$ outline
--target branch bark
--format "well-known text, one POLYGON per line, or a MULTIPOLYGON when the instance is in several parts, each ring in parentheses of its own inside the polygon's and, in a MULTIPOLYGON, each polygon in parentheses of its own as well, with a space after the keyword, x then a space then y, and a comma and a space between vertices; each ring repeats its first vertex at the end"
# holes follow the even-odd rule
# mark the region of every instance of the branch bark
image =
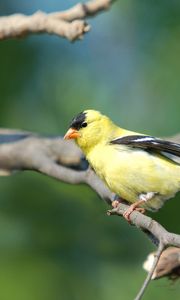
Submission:
POLYGON ((65 38, 70 41, 74 41, 83 38, 84 34, 90 31, 90 25, 87 24, 84 19, 87 17, 93 16, 109 8, 113 0, 94 0, 83 4, 80 3, 69 9, 65 11, 52 13, 47 14, 41 11, 38 11, 33 14, 29 16, 21 14, 12 14, 14 15, 0 17, 0 40, 3 40, 13 38, 19 38, 24 37, 30 34, 39 33, 43 33, 54 34, 65 38))

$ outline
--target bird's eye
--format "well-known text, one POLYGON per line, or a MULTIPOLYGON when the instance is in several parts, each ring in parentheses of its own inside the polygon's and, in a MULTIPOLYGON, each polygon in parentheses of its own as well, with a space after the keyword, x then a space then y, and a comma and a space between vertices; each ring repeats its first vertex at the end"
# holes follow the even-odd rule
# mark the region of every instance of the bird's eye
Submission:
POLYGON ((87 123, 85 121, 83 124, 82 122, 82 127, 87 127, 87 123))

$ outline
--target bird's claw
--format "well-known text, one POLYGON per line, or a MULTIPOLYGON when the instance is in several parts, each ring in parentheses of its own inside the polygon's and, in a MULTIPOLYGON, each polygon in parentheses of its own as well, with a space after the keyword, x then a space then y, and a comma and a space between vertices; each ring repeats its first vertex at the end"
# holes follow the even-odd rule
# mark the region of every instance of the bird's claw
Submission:
POLYGON ((134 211, 134 207, 133 209, 131 206, 123 213, 123 217, 128 221, 126 222, 131 223, 130 218, 131 213, 134 211))
MULTIPOLYGON (((123 213, 123 217, 127 220, 127 222, 131 224, 130 216, 132 212, 136 210, 137 211, 143 214, 145 213, 145 209, 141 207, 139 207, 137 206, 141 204, 145 201, 144 200, 140 200, 130 205, 127 210, 123 213)), ((112 200, 112 205, 113 209, 117 209, 121 202, 122 203, 124 200, 122 198, 118 198, 113 201, 112 200)), ((110 211, 108 211, 108 214, 110 214, 110 211)))
POLYGON ((141 207, 138 207, 134 205, 130 205, 130 207, 123 213, 123 217, 129 222, 127 223, 131 223, 130 216, 133 211, 137 211, 143 214, 145 213, 145 209, 141 207))
POLYGON ((124 202, 125 200, 123 198, 119 197, 115 197, 115 198, 114 202, 113 200, 111 204, 113 208, 117 208, 119 205, 120 204, 124 202))
POLYGON ((146 213, 145 212, 145 209, 141 207, 136 207, 136 209, 134 209, 142 214, 146 213))
POLYGON ((119 200, 116 200, 112 201, 112 206, 113 208, 117 208, 119 206, 120 202, 119 200))

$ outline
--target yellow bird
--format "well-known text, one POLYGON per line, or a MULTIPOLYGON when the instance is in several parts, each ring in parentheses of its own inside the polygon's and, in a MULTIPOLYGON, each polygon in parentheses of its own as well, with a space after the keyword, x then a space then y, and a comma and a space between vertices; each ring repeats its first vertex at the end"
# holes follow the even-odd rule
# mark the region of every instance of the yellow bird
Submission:
POLYGON ((116 125, 106 116, 95 110, 86 110, 79 114, 73 119, 67 132, 64 139, 75 139, 78 145, 82 150, 89 163, 99 177, 104 181, 111 191, 132 204, 124 214, 124 217, 128 220, 132 210, 145 208, 149 210, 156 211, 163 205, 166 200, 173 197, 180 189, 180 165, 177 160, 180 155, 180 145, 172 142, 126 130, 121 128, 116 125))

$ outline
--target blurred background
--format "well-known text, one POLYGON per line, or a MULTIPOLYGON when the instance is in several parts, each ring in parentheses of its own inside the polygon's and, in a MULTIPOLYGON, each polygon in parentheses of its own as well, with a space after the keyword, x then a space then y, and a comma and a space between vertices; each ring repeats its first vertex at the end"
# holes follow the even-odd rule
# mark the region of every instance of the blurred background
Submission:
MULTIPOLYGON (((54 36, 38 35, 19 40, 1 41, 0 49, 0 127, 17 128, 52 135, 63 135, 72 117, 86 108, 94 108, 108 115, 121 126, 133 130, 157 136, 169 136, 180 132, 179 116, 180 106, 180 2, 175 0, 169 1, 158 1, 123 0, 115 2, 110 11, 89 20, 93 30, 82 41, 71 44, 66 40, 54 36)), ((101 300, 118 299, 129 300, 133 298, 139 289, 146 274, 142 269, 142 263, 150 251, 155 250, 150 241, 137 229, 129 226, 125 221, 118 217, 106 217, 107 205, 100 200, 95 193, 85 186, 71 186, 32 172, 26 172, 9 177, 0 177, 0 299, 7 300, 67 300, 96 299, 101 300)), ((36 0, 29 1, 15 0, 0 0, 0 15, 16 13, 32 14, 37 10, 51 12, 68 8, 78 1, 36 0)), ((179 283, 171 284, 166 278, 152 283, 144 296, 145 300, 157 299, 179 299, 180 288, 179 283)), ((169 231, 178 232, 179 224, 180 199, 176 198, 170 201, 153 217, 164 225, 169 231)))

